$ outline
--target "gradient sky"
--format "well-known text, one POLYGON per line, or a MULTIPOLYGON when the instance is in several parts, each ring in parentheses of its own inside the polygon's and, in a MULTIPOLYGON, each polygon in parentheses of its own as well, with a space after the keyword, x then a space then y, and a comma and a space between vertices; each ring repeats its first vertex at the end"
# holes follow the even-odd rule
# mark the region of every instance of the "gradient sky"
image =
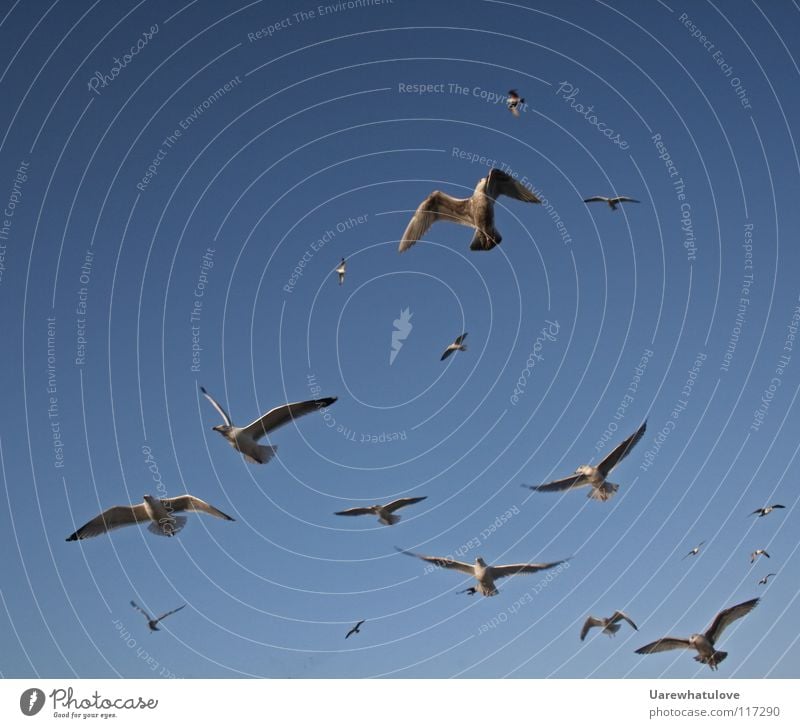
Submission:
POLYGON ((798 454, 800 343, 791 343, 799 303, 797 99, 800 14, 791 3, 570 2, 389 2, 320 13, 316 2, 63 2, 15 4, 0 17, 3 104, 0 146, 0 297, 5 331, 0 369, 6 397, 0 435, 4 506, 0 511, 0 672, 5 677, 729 677, 798 677, 798 454), (514 172, 549 202, 541 207, 501 197, 495 213, 503 244, 489 253, 472 253, 469 229, 440 223, 402 257, 396 247, 412 211, 433 188, 466 197, 493 164, 514 172), (177 538, 162 540, 137 527, 74 544, 63 539, 101 510, 153 494, 189 492, 235 516, 235 524, 195 515, 177 538), (242 425, 275 405, 320 395, 340 397, 325 416, 313 414, 274 433, 279 457, 267 466, 249 465, 209 428, 220 423, 198 386, 207 387, 242 425), (471 581, 398 554, 393 547, 502 564, 574 557, 561 573, 504 579, 495 598, 455 595, 471 581), (647 419, 648 434, 614 474, 620 492, 608 503, 589 501, 583 491, 542 495, 519 487, 561 477, 598 458, 647 419), (640 657, 633 650, 659 637, 703 631, 718 610, 758 595, 764 599, 718 643, 730 656, 715 674, 680 651, 640 657), (406 495, 427 495, 392 529, 332 512, 406 495), (579 641, 585 616, 609 614, 623 608, 640 628, 579 641), (130 599, 157 613, 188 604, 152 636, 130 599), (412 328, 391 365, 393 321, 408 308, 412 328), (614 192, 642 200, 614 212, 583 197, 614 192), (439 362, 442 349, 464 330, 469 351, 439 362), (519 119, 504 108, 509 87, 527 99, 519 119), (747 514, 775 501, 788 507, 761 520, 747 514), (332 272, 343 255, 349 260, 344 287, 332 272), (754 548, 766 548, 773 558, 749 565, 754 548), (346 644, 343 635, 360 618, 368 621, 346 644), (681 560, 701 540, 701 555, 681 560))

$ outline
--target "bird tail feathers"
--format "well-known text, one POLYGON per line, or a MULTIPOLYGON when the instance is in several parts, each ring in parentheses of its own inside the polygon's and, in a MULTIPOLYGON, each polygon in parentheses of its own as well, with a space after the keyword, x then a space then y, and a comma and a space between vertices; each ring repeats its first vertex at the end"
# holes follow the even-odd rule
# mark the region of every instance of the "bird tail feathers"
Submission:
POLYGON ((277 453, 277 446, 273 446, 255 445, 246 452, 243 452, 244 457, 248 462, 256 464, 265 464, 271 460, 277 453))
POLYGON ((183 516, 172 516, 171 518, 162 520, 158 522, 153 522, 148 526, 148 530, 153 534, 168 537, 177 534, 185 525, 187 521, 187 517, 183 516))
POLYGON ((601 501, 607 501, 616 493, 619 487, 617 484, 606 482, 598 487, 592 487, 588 495, 589 498, 601 501))

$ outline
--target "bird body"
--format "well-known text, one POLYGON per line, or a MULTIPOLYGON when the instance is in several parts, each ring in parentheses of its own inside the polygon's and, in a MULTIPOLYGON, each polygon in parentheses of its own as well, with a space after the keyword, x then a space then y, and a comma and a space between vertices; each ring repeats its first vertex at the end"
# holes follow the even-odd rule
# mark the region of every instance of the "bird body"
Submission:
POLYGON ((779 504, 773 504, 773 505, 760 508, 757 509, 748 515, 754 515, 758 514, 758 517, 763 517, 769 514, 775 509, 784 509, 786 506, 779 504))
POLYGON ((160 631, 157 625, 160 621, 184 608, 187 605, 182 605, 182 606, 167 612, 156 618, 152 618, 147 612, 133 601, 131 600, 130 604, 136 609, 143 614, 148 621, 148 626, 151 631, 160 631))
POLYGON ((516 90, 513 89, 508 91, 507 102, 507 108, 515 117, 519 117, 520 115, 519 107, 525 104, 525 99, 520 97, 516 90))
POLYGON ((700 552, 701 548, 705 542, 703 541, 702 541, 696 546, 681 559, 683 560, 690 556, 695 556, 700 552))
POLYGON ((342 258, 340 263, 336 270, 337 275, 338 273, 339 283, 340 287, 343 284, 346 272, 346 259, 342 258))
POLYGON ((378 504, 366 507, 357 507, 334 513, 335 515, 346 516, 373 515, 377 515, 380 522, 384 525, 390 526, 395 524, 402 518, 398 515, 394 515, 394 511, 425 500, 427 496, 418 497, 402 498, 387 504, 378 504))
POLYGON ((366 620, 360 620, 354 627, 350 629, 346 635, 345 639, 348 639, 351 635, 360 633, 360 626, 363 625, 366 620))
POLYGON ((613 638, 621 627, 620 621, 626 621, 633 629, 638 631, 636 624, 624 613, 617 610, 611 617, 605 618, 596 618, 592 616, 588 617, 582 628, 580 636, 581 641, 583 641, 592 627, 602 627, 602 632, 613 638))
POLYGON ((766 585, 768 582, 769 578, 776 575, 775 573, 768 573, 768 574, 760 579, 758 583, 760 585, 766 585))
POLYGON ((462 343, 468 334, 465 332, 456 338, 454 342, 449 345, 444 351, 442 355, 440 360, 443 361, 456 351, 466 351, 467 347, 462 343))
POLYGON ((750 564, 754 563, 757 557, 762 555, 767 558, 771 558, 765 549, 758 549, 751 553, 750 560, 750 564))

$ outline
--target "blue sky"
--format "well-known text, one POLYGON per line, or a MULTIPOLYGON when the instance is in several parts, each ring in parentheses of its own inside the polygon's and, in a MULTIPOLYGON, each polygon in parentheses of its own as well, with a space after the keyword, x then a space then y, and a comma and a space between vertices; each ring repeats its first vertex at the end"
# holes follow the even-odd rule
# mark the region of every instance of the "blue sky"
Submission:
POLYGON ((0 589, 0 673, 6 677, 711 677, 681 651, 641 657, 634 649, 656 638, 704 630, 718 609, 761 595, 763 600, 718 646, 731 654, 716 676, 798 678, 797 442, 800 353, 792 339, 800 293, 797 245, 797 9, 785 3, 576 2, 545 10, 509 2, 396 2, 355 8, 286 2, 218 3, 202 1, 15 4, 1 17, 0 202, 7 209, 0 231, 5 342, 0 367, 7 398, 0 436, 4 506, 0 511, 0 546, 6 557, 0 589), (468 229, 440 223, 402 257, 396 247, 413 210, 433 188, 466 197, 493 165, 509 170, 548 201, 540 207, 500 197, 495 218, 504 242, 490 253, 472 253, 468 229), (177 539, 159 539, 136 527, 75 544, 63 539, 110 505, 135 502, 160 488, 171 496, 188 490, 237 518, 234 524, 194 515, 177 539), (249 465, 209 428, 220 422, 197 388, 206 386, 242 424, 282 402, 338 395, 326 417, 311 415, 275 433, 280 458, 263 467, 249 465), (552 579, 521 575, 504 581, 493 599, 454 594, 470 582, 400 555, 393 547, 500 563, 574 558, 552 579), (556 495, 523 491, 597 460, 646 418, 649 432, 613 476, 621 490, 609 503, 590 502, 582 491, 556 495), (333 511, 409 495, 427 495, 396 527, 333 516, 333 511), (584 619, 628 612, 640 629, 579 641, 584 619), (188 604, 152 636, 130 599, 157 613, 188 604), (406 308, 412 327, 391 365, 393 323, 406 308), (615 193, 640 199, 614 212, 583 197, 615 193), (465 330, 469 350, 439 362, 442 349, 465 330), (509 87, 527 99, 519 119, 504 108, 509 87), (788 508, 757 520, 749 511, 776 501, 788 508), (344 287, 332 272, 343 255, 349 260, 344 287), (773 557, 750 566, 748 553, 763 546, 773 557), (344 634, 360 618, 368 622, 345 644, 344 634), (756 583, 766 572, 778 572, 766 588, 756 583), (680 558, 702 540, 700 556, 680 558))

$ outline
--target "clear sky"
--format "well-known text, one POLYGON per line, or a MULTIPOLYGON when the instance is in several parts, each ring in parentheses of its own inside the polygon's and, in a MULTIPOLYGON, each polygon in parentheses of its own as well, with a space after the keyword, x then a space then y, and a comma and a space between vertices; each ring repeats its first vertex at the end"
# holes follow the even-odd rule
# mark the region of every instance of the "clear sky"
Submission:
POLYGON ((800 383, 798 209, 798 10, 791 3, 568 2, 241 2, 15 2, 0 18, 0 206, 0 302, 3 314, 0 547, 0 673, 6 677, 503 677, 798 677, 798 387, 800 383), (413 210, 434 188, 466 197, 492 166, 509 171, 547 200, 543 206, 499 198, 495 218, 504 242, 492 252, 470 252, 470 230, 440 222, 402 257, 396 247, 413 210), (64 538, 106 507, 186 491, 235 517, 233 524, 197 515, 174 540, 134 527, 75 544, 64 538), (320 395, 340 397, 325 416, 314 413, 274 433, 279 457, 266 466, 248 465, 212 428, 220 419, 198 392, 202 384, 243 424, 276 405, 320 395), (500 564, 573 558, 562 572, 502 580, 496 597, 456 595, 470 580, 398 554, 393 547, 500 564), (633 650, 657 638, 705 630, 717 610, 759 595, 763 601, 719 641, 730 657, 715 674, 680 651, 640 657, 633 650), (647 418, 648 433, 612 477, 620 491, 607 504, 588 500, 584 490, 552 495, 522 490, 598 460, 647 418), (391 529, 370 518, 340 518, 333 511, 417 495, 428 496, 391 529), (640 628, 578 640, 586 615, 606 616, 625 610, 640 628), (152 636, 130 599, 157 613, 187 604, 152 636), (612 193, 640 199, 615 211, 582 198, 612 193), (468 349, 440 362, 442 349, 466 330, 468 349), (504 105, 511 87, 526 99, 518 119, 504 105), (392 348, 394 323, 407 308, 407 335, 392 348), (747 514, 773 502, 787 506, 763 519, 747 514), (349 263, 341 288, 334 269, 344 255, 349 263), (750 566, 749 553, 758 547, 772 554, 750 566), (348 628, 362 618, 362 633, 343 641, 348 628), (700 555, 681 558, 702 541, 700 555))

